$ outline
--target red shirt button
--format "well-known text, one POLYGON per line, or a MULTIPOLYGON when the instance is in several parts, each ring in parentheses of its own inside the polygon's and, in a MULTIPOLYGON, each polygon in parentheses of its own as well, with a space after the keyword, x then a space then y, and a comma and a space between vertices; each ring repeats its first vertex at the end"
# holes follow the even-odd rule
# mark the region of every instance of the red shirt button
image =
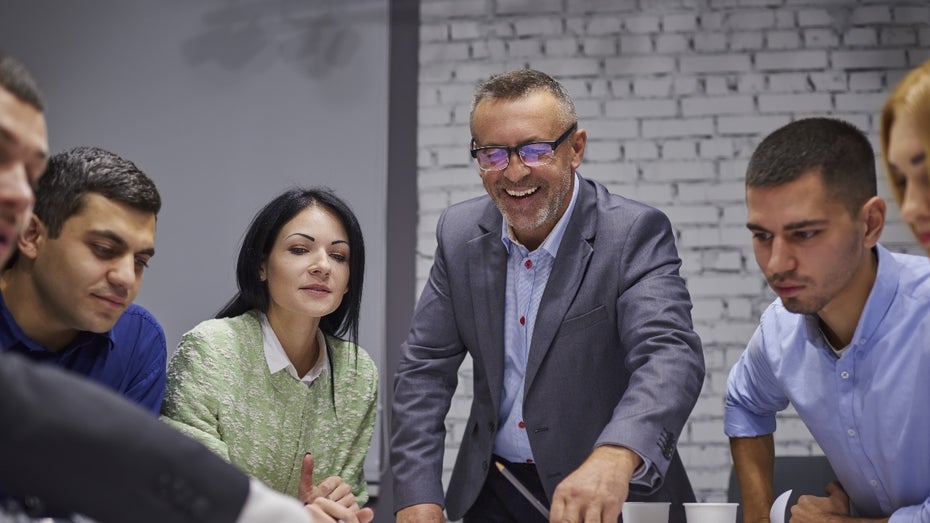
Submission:
POLYGON ((519 421, 518 423, 518 427, 522 429, 526 428, 525 427, 525 425, 524 421, 519 421))
POLYGON ((532 264, 533 265, 531 260, 526 260, 525 265, 526 268, 528 269, 532 268, 532 264))
POLYGON ((532 459, 526 459, 526 463, 531 464, 535 461, 532 459))
POLYGON ((519 318, 519 322, 521 325, 525 325, 525 321, 526 321, 524 316, 522 316, 519 318))

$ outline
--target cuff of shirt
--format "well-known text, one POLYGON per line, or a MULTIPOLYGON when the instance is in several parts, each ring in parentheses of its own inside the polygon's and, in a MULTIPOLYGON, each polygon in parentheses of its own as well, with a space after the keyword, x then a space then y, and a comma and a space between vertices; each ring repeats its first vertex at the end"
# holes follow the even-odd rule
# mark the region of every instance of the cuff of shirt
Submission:
POLYGON ((268 522, 283 523, 312 523, 313 519, 304 506, 296 499, 273 490, 260 481, 254 478, 250 478, 249 493, 244 506, 236 523, 264 523, 268 522))
POLYGON ((643 462, 636 470, 630 480, 631 485, 637 485, 649 490, 654 489, 658 484, 661 478, 656 467, 654 467, 649 459, 637 453, 642 458, 643 462))
POLYGON ((753 437, 775 433, 776 421, 774 414, 764 415, 757 415, 743 408, 729 404, 725 406, 724 423, 724 432, 729 437, 753 437))

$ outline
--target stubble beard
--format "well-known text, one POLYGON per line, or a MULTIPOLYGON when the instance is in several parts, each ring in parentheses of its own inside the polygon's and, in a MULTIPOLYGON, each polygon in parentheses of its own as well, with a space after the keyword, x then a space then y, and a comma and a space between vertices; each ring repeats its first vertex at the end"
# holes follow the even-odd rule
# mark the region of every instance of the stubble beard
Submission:
MULTIPOLYGON (((778 274, 768 279, 770 284, 786 279, 803 283, 813 294, 807 298, 801 297, 782 298, 782 303, 786 310, 799 314, 818 314, 849 286, 859 265, 853 264, 843 268, 842 272, 828 273, 822 285, 817 285, 811 278, 787 278, 778 274)), ((864 254, 858 251, 862 248, 857 239, 852 241, 836 259, 840 260, 849 259, 860 259, 864 254)))
POLYGON ((511 197, 507 195, 503 188, 495 192, 494 202, 510 226, 516 231, 534 231, 549 222, 555 223, 559 217, 559 213, 571 192, 572 174, 554 187, 547 184, 540 184, 538 192, 544 194, 548 191, 554 190, 554 194, 549 194, 545 201, 532 214, 511 212, 508 207, 511 197))

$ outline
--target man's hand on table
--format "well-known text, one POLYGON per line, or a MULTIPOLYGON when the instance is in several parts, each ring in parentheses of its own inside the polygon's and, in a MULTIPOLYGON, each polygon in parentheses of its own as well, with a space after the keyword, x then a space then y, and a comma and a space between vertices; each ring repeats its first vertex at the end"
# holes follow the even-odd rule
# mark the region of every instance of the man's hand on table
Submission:
POLYGON ((615 523, 619 517, 622 505, 628 497, 630 479, 635 471, 642 463, 642 457, 627 448, 611 445, 603 445, 596 448, 581 466, 564 479, 556 488, 550 510, 550 522, 615 523))

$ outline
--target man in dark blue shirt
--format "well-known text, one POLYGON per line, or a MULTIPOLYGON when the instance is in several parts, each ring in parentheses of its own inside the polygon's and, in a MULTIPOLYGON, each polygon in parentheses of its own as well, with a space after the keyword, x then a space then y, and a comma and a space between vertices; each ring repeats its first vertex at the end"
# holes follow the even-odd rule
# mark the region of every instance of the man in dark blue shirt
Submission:
POLYGON ((138 292, 146 266, 154 253, 156 218, 162 202, 154 183, 132 163, 100 148, 80 147, 50 157, 46 171, 37 184, 34 216, 27 222, 17 244, 18 250, 0 279, 0 350, 16 352, 36 361, 53 363, 87 377, 119 393, 158 415, 166 382, 166 346, 164 333, 154 317, 142 307, 131 304, 138 292))

